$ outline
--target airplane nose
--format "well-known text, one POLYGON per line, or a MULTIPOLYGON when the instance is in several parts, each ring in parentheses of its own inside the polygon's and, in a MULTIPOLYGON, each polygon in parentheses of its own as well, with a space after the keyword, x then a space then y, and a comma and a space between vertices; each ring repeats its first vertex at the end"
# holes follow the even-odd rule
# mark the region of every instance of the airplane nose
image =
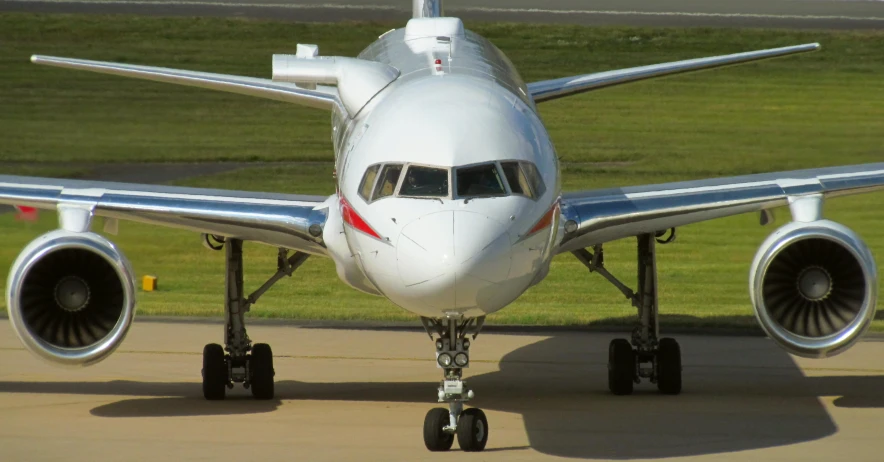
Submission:
POLYGON ((463 311, 476 308, 490 308, 498 294, 494 286, 508 279, 511 266, 511 245, 506 225, 483 214, 465 211, 442 211, 426 215, 404 226, 397 244, 397 260, 400 277, 412 295, 428 306, 444 310, 463 311))

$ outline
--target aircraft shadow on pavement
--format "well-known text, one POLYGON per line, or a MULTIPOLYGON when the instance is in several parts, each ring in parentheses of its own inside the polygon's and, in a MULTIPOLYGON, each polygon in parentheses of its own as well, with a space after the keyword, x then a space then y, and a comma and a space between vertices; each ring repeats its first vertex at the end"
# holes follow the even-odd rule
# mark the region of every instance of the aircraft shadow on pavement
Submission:
MULTIPOLYGON (((841 407, 884 408, 884 376, 805 377, 790 356, 764 339, 709 338, 687 336, 681 339, 684 356, 684 393, 678 396, 659 395, 652 384, 641 384, 631 396, 612 396, 606 391, 606 351, 598 336, 567 332, 518 349, 503 357, 498 371, 466 377, 478 395, 472 404, 485 409, 522 414, 531 448, 541 452, 564 457, 620 459, 657 458, 711 454, 789 445, 818 439, 836 433, 837 427, 821 403, 819 397, 836 397, 834 404, 841 407)), ((93 408, 91 414, 102 417, 164 417, 261 413, 275 411, 282 400, 324 400, 426 403, 429 410, 436 383, 316 383, 282 380, 276 384, 277 401, 254 401, 240 388, 230 399, 219 402, 204 402, 197 382, 161 383, 124 381, 96 382, 0 382, 0 392, 133 396, 127 399, 93 408)))

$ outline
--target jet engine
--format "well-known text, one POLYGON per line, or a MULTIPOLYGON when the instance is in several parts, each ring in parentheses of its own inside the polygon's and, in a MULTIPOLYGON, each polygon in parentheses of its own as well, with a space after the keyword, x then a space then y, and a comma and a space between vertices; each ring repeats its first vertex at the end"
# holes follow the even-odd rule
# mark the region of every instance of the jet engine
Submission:
POLYGON ((807 223, 795 222, 785 225, 772 234, 761 246, 756 255, 750 271, 750 293, 758 321, 767 334, 788 352, 801 356, 818 358, 836 355, 851 347, 867 330, 876 310, 877 288, 877 270, 870 251, 858 235, 845 226, 825 219, 807 223))
POLYGON ((102 236, 89 232, 78 233, 62 230, 55 230, 41 236, 25 247, 12 266, 7 284, 7 305, 12 326, 24 345, 32 352, 52 362, 68 365, 85 366, 102 360, 115 350, 125 337, 134 315, 135 301, 133 274, 130 264, 116 246, 102 236))

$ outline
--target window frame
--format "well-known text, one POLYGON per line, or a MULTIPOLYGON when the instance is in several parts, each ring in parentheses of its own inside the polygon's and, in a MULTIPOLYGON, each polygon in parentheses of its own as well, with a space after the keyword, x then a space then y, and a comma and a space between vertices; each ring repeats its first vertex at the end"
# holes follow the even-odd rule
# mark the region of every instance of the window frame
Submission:
POLYGON ((517 159, 502 159, 504 160, 484 161, 454 167, 421 163, 401 162, 380 162, 372 164, 366 167, 357 189, 357 195, 368 204, 387 198, 424 199, 460 199, 469 200, 481 198, 489 198, 513 196, 525 197, 535 201, 539 200, 542 194, 538 193, 527 172, 524 164, 533 164, 538 178, 545 192, 547 188, 540 171, 535 164, 529 161, 517 159), (457 194, 457 170, 464 168, 473 168, 491 163, 496 169, 498 176, 502 181, 505 192, 501 194, 474 196, 461 196, 457 194), (412 166, 446 170, 448 177, 448 194, 444 196, 402 196, 400 192, 408 171, 412 166), (376 197, 377 187, 383 176, 384 168, 389 165, 400 165, 402 169, 392 194, 381 197, 376 197), (517 193, 513 192, 509 180, 506 176, 502 164, 508 162, 516 163, 521 173, 525 178, 531 194, 517 193), (378 170, 372 183, 371 196, 367 201, 361 194, 367 172, 376 166, 378 170))
POLYGON ((364 172, 357 191, 357 195, 360 197, 368 204, 372 203, 374 201, 373 196, 382 171, 385 163, 377 163, 369 165, 364 172), (365 183, 366 177, 368 173, 373 167, 377 167, 377 171, 372 182, 368 198, 364 197, 362 193, 365 183))
POLYGON ((544 194, 546 191, 546 186, 539 168, 532 162, 524 160, 514 159, 507 159, 496 161, 500 164, 500 168, 503 173, 503 163, 516 163, 521 173, 526 178, 526 183, 532 195, 528 195, 523 193, 514 193, 509 186, 509 181, 504 175, 510 195, 526 197, 535 201, 539 200, 542 194, 538 194, 538 192, 532 183, 524 165, 525 164, 529 164, 533 165, 535 170, 537 173, 537 177, 544 189, 544 194))
POLYGON ((433 200, 438 199, 451 199, 453 195, 453 168, 435 165, 420 163, 404 163, 403 172, 401 175, 393 196, 398 198, 413 199, 429 199, 433 200), (446 170, 448 178, 448 191, 446 196, 411 196, 413 195, 404 196, 400 194, 401 188, 408 171, 412 166, 429 168, 442 170, 446 170))
MULTIPOLYGON (((372 187, 370 199, 366 201, 367 205, 380 200, 395 197, 402 180, 402 176, 401 171, 394 188, 392 194, 381 197, 376 197, 378 184, 383 176, 382 174, 386 166, 391 165, 397 165, 404 169, 405 169, 406 163, 396 162, 379 162, 368 166, 363 174, 363 178, 370 168, 378 165, 378 172, 375 177, 372 187)), ((361 196, 361 189, 362 183, 360 183, 360 187, 357 195, 361 196)))
POLYGON ((523 173, 524 174, 529 186, 532 190, 535 199, 538 199, 545 194, 548 188, 544 180, 541 172, 537 165, 532 162, 528 161, 522 160, 518 161, 523 173), (541 192, 538 192, 531 180, 532 177, 527 173, 527 168, 523 165, 528 164, 532 166, 536 175, 537 180, 543 189, 541 192))
POLYGON ((521 165, 523 161, 513 160, 502 160, 497 162, 500 164, 500 169, 504 176, 504 179, 506 183, 509 195, 526 197, 535 201, 537 198, 527 177, 521 165), (503 166, 504 163, 515 163, 519 173, 525 178, 525 182, 527 186, 528 192, 527 194, 523 192, 513 192, 512 188, 503 166))
POLYGON ((457 170, 473 168, 489 164, 494 165, 499 179, 500 179, 504 190, 503 194, 478 195, 468 196, 462 196, 456 193, 458 186, 456 183, 453 183, 451 188, 452 194, 455 199, 473 200, 474 199, 487 198, 506 197, 512 195, 509 185, 509 183, 505 176, 499 161, 483 161, 464 165, 451 168, 451 172, 452 179, 456 182, 457 178, 457 170))

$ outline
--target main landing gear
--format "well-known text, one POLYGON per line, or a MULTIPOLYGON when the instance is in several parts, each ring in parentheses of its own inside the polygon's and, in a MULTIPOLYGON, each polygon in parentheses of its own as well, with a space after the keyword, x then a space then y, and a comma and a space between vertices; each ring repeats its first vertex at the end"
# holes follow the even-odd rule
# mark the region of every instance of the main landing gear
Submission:
POLYGON ((289 257, 287 249, 279 249, 278 262, 278 271, 257 290, 246 298, 243 289, 243 271, 242 240, 228 238, 222 242, 226 250, 225 305, 226 323, 224 348, 218 344, 207 344, 203 351, 202 386, 205 400, 221 400, 225 398, 226 389, 232 389, 235 383, 242 383, 244 387, 251 390, 254 397, 261 400, 268 400, 274 398, 274 375, 272 350, 268 344, 260 343, 253 344, 246 332, 244 315, 258 299, 264 293, 281 278, 291 275, 310 255, 298 252, 289 257))
POLYGON ((438 402, 448 404, 448 408, 432 408, 425 417, 423 431, 425 446, 431 451, 447 451, 452 447, 455 435, 462 450, 468 452, 483 451, 487 443, 489 432, 488 422, 484 412, 477 408, 464 409, 463 405, 475 396, 473 392, 462 378, 463 369, 469 366, 469 350, 471 341, 467 336, 471 333, 474 341, 484 322, 484 317, 463 320, 459 317, 450 317, 443 319, 422 318, 422 322, 432 340, 436 334, 435 342, 438 367, 443 370, 443 378, 438 389, 438 402))
POLYGON ((608 385, 611 392, 616 395, 627 395, 633 392, 634 385, 645 379, 656 384, 659 391, 665 394, 679 394, 682 389, 682 371, 680 346, 673 338, 659 338, 659 329, 656 260, 656 243, 666 244, 675 239, 675 229, 666 240, 661 240, 661 234, 646 234, 638 236, 638 291, 634 292, 608 272, 604 266, 602 245, 595 246, 592 253, 585 249, 572 252, 590 271, 599 273, 626 295, 638 312, 638 323, 633 331, 631 339, 613 339, 609 346, 608 371, 608 385))

